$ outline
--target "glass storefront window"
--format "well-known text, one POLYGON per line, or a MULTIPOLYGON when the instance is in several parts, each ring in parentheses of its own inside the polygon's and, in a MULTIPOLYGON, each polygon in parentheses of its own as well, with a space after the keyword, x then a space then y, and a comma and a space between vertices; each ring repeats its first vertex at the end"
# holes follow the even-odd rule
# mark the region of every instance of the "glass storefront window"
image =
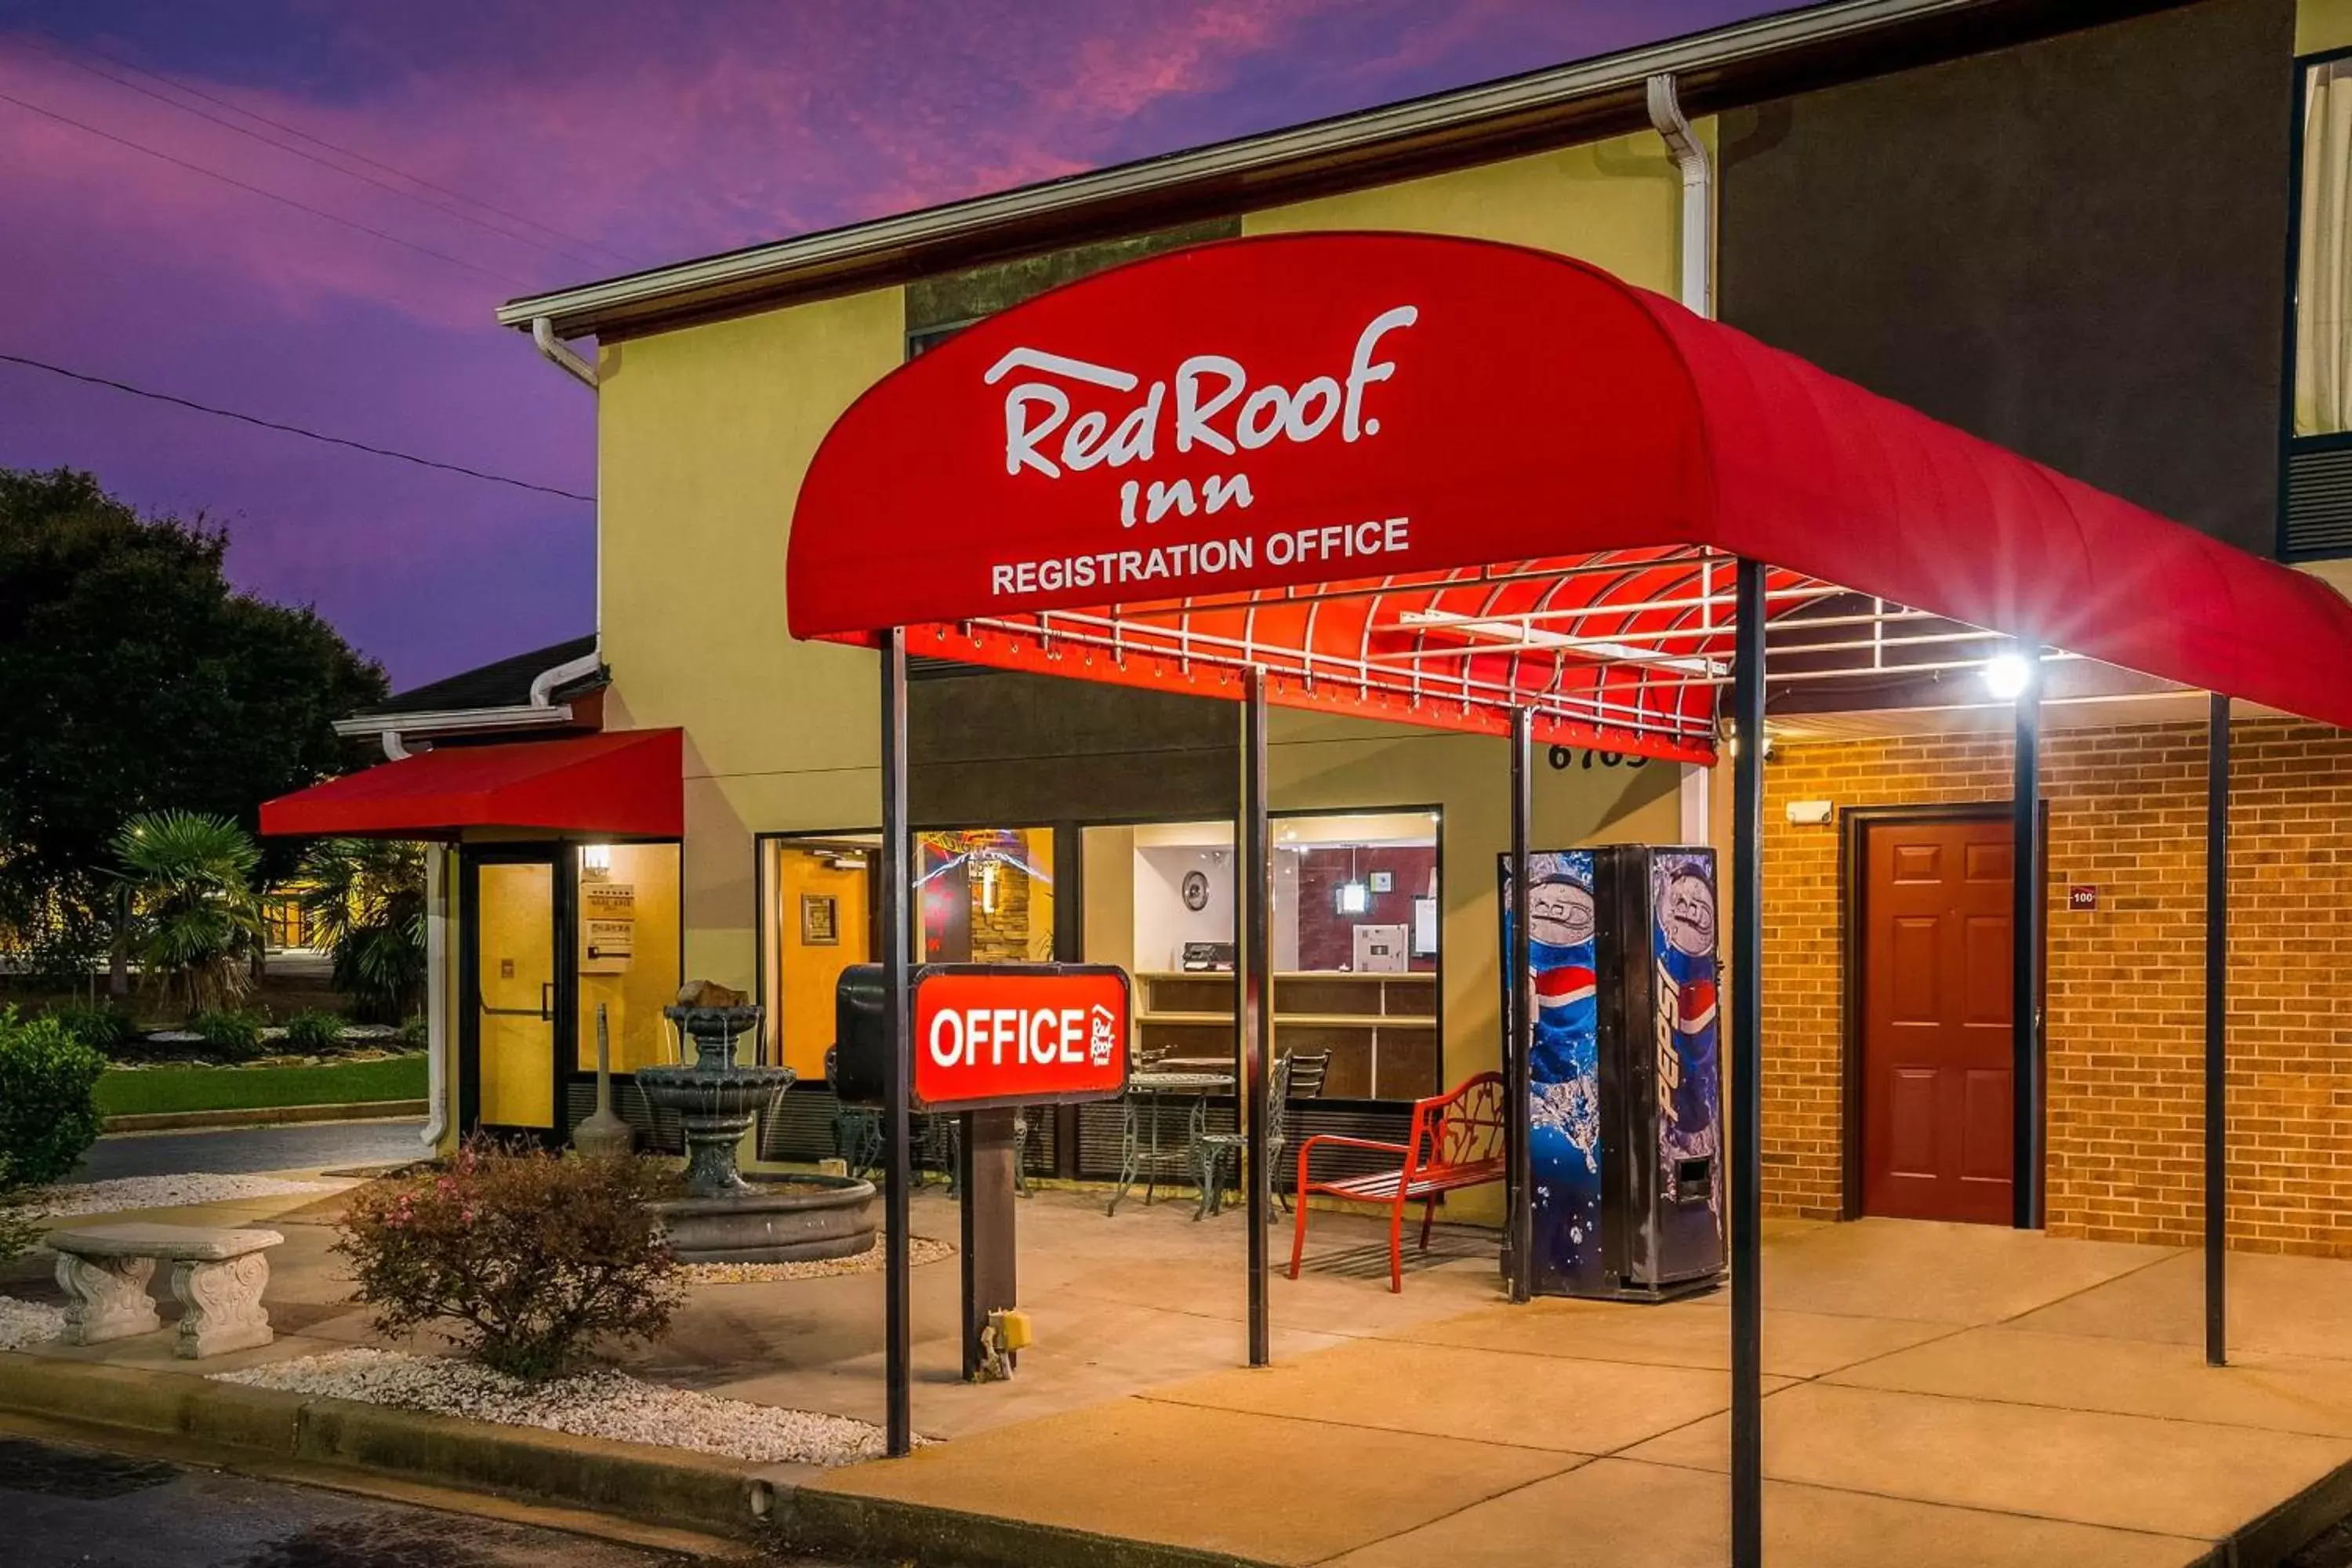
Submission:
MULTIPOLYGON (((763 861, 769 940, 762 963, 770 1018, 770 1058, 793 1068, 803 1081, 821 1081, 835 1031, 834 997, 841 971, 873 956, 877 835, 853 835, 814 839, 771 839, 763 861)), ((916 963, 1050 962, 1054 953, 1054 888, 1050 828, 933 831, 917 834, 911 851, 922 932, 916 963)))
POLYGON ((577 846, 578 903, 575 947, 578 992, 577 1067, 584 1072, 595 1069, 597 1008, 604 1008, 614 1073, 677 1059, 673 1032, 660 1010, 674 1001, 680 984, 679 847, 672 843, 577 846))
MULTIPOLYGON (((1441 1089, 1436 1011, 1442 904, 1437 813, 1419 811, 1277 816, 1274 822, 1273 960, 1276 1050, 1316 1057, 1325 1072, 1324 1095, 1349 1099, 1413 1099, 1441 1089)), ((1138 993, 1137 1051, 1150 1061, 1223 1062, 1232 1058, 1235 860, 1230 822, 1090 827, 1084 833, 1085 957, 1122 965, 1134 973, 1138 993)))

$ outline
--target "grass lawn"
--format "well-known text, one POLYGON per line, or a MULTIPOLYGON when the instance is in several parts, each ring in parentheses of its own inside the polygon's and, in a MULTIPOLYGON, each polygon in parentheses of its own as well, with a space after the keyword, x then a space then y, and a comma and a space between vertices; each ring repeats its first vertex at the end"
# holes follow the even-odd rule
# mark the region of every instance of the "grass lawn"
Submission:
POLYGON ((421 1100, 426 1095, 426 1058, 421 1053, 383 1059, 309 1066, 247 1068, 170 1068, 110 1071, 100 1077, 95 1098, 102 1115, 119 1115, 316 1104, 421 1100))

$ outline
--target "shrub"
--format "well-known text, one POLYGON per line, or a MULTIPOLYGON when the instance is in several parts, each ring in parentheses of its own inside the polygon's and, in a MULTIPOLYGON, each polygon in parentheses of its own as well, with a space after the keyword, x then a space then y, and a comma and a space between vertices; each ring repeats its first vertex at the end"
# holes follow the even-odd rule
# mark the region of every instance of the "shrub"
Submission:
POLYGON ((429 1027, 426 1019, 421 1015, 412 1015, 401 1023, 394 1033, 394 1040, 405 1048, 425 1049, 429 1044, 429 1027))
POLYGON ((263 1023, 255 1014, 235 1011, 199 1011, 187 1019, 187 1029, 197 1036, 208 1051, 228 1059, 245 1059, 260 1054, 263 1023))
POLYGON ((444 1324, 484 1365, 535 1381, 567 1371, 597 1339, 652 1340, 664 1333, 684 1290, 650 1203, 682 1193, 676 1173, 663 1163, 637 1159, 569 1161, 540 1149, 509 1150, 480 1140, 465 1146, 447 1167, 362 1188, 347 1206, 336 1248, 352 1265, 357 1301, 372 1307, 377 1330, 394 1335, 427 1323, 444 1324))
POLYGON ((340 1015, 321 1010, 307 1010, 292 1016, 285 1025, 285 1039, 289 1049, 308 1054, 317 1054, 332 1051, 341 1047, 345 1023, 340 1015))
POLYGON ((68 1003, 49 1009, 47 1016, 58 1023, 70 1037, 103 1055, 115 1056, 141 1033, 132 1016, 120 1007, 102 1004, 68 1003))
POLYGON ((68 1175, 100 1131, 101 1121, 94 1101, 94 1087, 107 1065, 103 1056, 72 1037, 54 1018, 22 1019, 13 1005, 0 1012, 0 1158, 9 1186, 41 1186, 68 1175))

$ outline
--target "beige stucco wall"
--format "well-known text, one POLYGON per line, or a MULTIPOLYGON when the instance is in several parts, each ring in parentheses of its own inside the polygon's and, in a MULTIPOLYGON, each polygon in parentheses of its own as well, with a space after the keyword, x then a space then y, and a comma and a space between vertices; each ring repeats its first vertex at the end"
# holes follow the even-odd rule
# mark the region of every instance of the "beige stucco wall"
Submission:
POLYGON ((750 988, 755 973, 753 833, 870 823, 876 813, 878 700, 873 655, 792 640, 785 632, 783 583, 789 521, 799 484, 821 438, 849 402, 903 357, 902 299, 892 289, 608 345, 600 356, 600 615, 604 657, 615 674, 614 725, 686 729, 685 964, 688 974, 750 988))
MULTIPOLYGON (((862 651, 791 642, 784 629, 782 584, 786 531, 798 484, 823 433, 859 392, 902 360, 901 293, 888 289, 607 346, 601 357, 601 616, 617 726, 683 726, 687 731, 686 963, 688 973, 750 987, 756 973, 754 833, 871 826, 879 814, 874 657, 862 651)), ((1277 809, 1435 804, 1445 811, 1444 970, 1447 1074, 1455 1079, 1497 1063, 1499 989, 1491 867, 1508 838, 1507 751, 1501 741, 1278 712, 1270 735, 1272 801, 1277 809)), ((1654 289, 1675 289, 1679 187, 1660 140, 1647 133, 1246 216, 1248 234, 1360 226, 1456 233, 1546 247, 1589 259, 1654 289)), ((1536 829, 1538 845, 1678 837, 1675 768, 1538 770, 1536 829)))
POLYGON ((2295 47, 2298 54, 2318 53, 2352 47, 2352 0, 2301 0, 2297 7, 2295 47))
MULTIPOLYGON (((1659 136, 1647 132, 1469 169, 1256 212, 1242 220, 1247 235, 1357 228, 1463 235, 1550 250, 1596 263, 1631 282, 1672 294, 1677 281, 1679 181, 1659 136)), ((1703 142, 1713 145, 1716 122, 1710 118, 1694 123, 1703 142)))

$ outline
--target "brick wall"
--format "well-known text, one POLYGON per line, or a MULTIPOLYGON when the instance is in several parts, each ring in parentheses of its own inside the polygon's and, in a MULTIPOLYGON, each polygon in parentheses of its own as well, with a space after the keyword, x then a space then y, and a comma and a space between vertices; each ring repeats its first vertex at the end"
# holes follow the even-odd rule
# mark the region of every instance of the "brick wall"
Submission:
MULTIPOLYGON (((2042 773, 2049 804, 2048 1018, 2049 1231, 2054 1235, 2192 1245, 2200 1236, 2204 731, 2195 724, 2045 733, 2042 773), (2067 887, 2097 885, 2095 912, 2066 910, 2067 887)), ((2231 833, 2230 1220, 2236 1245, 2260 1249, 2352 1257, 2352 1021, 2343 1017, 2352 984, 2352 738, 2305 725, 2241 723, 2234 750, 2231 833)), ((1766 773, 1764 1159, 1768 1211, 1831 1218, 1841 1207, 1843 1001, 1839 828, 1790 825, 1786 802, 1829 799, 1839 808, 2008 799, 2011 747, 2006 735, 1886 739, 1778 747, 1766 773)))

